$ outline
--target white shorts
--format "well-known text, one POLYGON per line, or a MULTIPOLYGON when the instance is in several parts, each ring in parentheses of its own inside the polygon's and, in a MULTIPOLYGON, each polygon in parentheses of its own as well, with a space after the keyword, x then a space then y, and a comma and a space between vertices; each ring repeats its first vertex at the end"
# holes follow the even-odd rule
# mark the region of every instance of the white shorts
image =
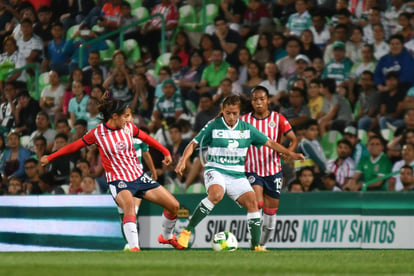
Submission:
POLYGON ((250 191, 254 192, 248 180, 244 177, 240 178, 236 178, 228 175, 223 174, 215 170, 210 169, 204 172, 204 181, 207 191, 210 186, 214 184, 218 184, 218 185, 222 186, 225 192, 229 197, 235 201, 243 194, 250 191))

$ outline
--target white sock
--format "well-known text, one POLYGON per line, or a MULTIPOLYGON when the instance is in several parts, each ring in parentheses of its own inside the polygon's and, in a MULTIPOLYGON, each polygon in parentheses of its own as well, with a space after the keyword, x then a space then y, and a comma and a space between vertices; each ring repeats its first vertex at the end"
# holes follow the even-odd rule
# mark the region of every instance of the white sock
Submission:
POLYGON ((123 230, 126 238, 128 242, 128 244, 131 249, 135 247, 139 247, 138 240, 137 224, 133 222, 127 222, 123 224, 123 230))
POLYGON ((166 239, 170 239, 173 237, 173 233, 175 226, 177 218, 172 216, 168 214, 164 211, 162 215, 162 221, 163 233, 163 237, 166 239))
POLYGON ((260 240, 260 245, 264 246, 268 241, 275 228, 276 222, 276 214, 272 215, 269 215, 264 213, 263 216, 262 230, 260 240))

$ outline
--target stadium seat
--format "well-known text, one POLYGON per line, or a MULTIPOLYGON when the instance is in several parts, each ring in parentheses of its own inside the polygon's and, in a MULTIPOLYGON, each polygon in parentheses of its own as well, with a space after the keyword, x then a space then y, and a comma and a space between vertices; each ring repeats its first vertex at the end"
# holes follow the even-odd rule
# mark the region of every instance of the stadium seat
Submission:
POLYGON ((197 18, 196 13, 193 6, 189 5, 183 5, 183 6, 179 8, 179 18, 178 25, 179 27, 183 27, 186 24, 197 23, 197 18))
POLYGON ((388 141, 388 142, 392 140, 394 136, 394 131, 388 128, 386 129, 382 129, 381 132, 382 137, 387 141, 388 141))
POLYGON ((353 113, 353 119, 355 120, 357 117, 358 119, 360 106, 360 101, 358 101, 360 100, 356 101, 353 113))
POLYGON ((74 25, 72 26, 67 30, 66 34, 66 38, 67 40, 72 39, 73 36, 75 32, 77 32, 79 30, 79 26, 81 25, 74 25))
MULTIPOLYGON (((214 19, 218 14, 219 9, 218 8, 217 4, 213 3, 211 3, 206 5, 205 9, 206 15, 206 26, 214 24, 214 19)), ((187 31, 198 32, 203 31, 203 9, 199 12, 198 16, 199 20, 197 23, 185 23, 183 28, 187 31)))
POLYGON ((155 75, 158 75, 159 69, 163 66, 168 66, 170 58, 172 54, 169 52, 167 53, 162 54, 157 58, 155 66, 155 72, 154 70, 155 75))
POLYGON ((98 25, 93 25, 95 26, 92 26, 91 30, 96 33, 98 34, 103 33, 105 29, 103 29, 105 28, 98 25))
POLYGON ((108 49, 100 51, 100 57, 103 62, 107 63, 112 61, 112 56, 115 50, 116 50, 115 43, 111 40, 106 40, 107 46, 108 44, 108 49))
POLYGON ((336 158, 337 156, 336 147, 337 149, 337 142, 342 139, 343 139, 343 135, 338 131, 334 130, 330 130, 323 135, 321 139, 321 145, 324 153, 327 159, 336 158))
POLYGON ((136 40, 132 39, 128 39, 123 42, 123 49, 125 52, 126 53, 128 62, 133 63, 137 62, 136 61, 141 59, 141 55, 140 48, 136 40))
POLYGON ((185 190, 186 195, 187 194, 195 194, 206 193, 206 189, 204 185, 201 183, 195 183, 191 185, 185 190))
POLYGON ((362 129, 358 129, 358 137, 361 142, 366 145, 368 140, 368 135, 366 130, 362 129))
MULTIPOLYGON (((139 20, 144 20, 149 18, 150 16, 149 11, 144 7, 139 7, 132 10, 132 15, 133 15, 139 20)), ((142 25, 146 23, 147 22, 144 22, 139 25, 142 25)))
POLYGON ((44 88, 49 85, 49 72, 44 72, 39 75, 39 93, 41 93, 44 88))
POLYGON ((128 1, 131 7, 131 10, 133 10, 137 8, 142 7, 142 0, 127 0, 127 3, 128 1))
POLYGON ((259 35, 257 34, 249 37, 246 42, 246 49, 247 47, 251 55, 253 55, 256 50, 259 38, 259 35))

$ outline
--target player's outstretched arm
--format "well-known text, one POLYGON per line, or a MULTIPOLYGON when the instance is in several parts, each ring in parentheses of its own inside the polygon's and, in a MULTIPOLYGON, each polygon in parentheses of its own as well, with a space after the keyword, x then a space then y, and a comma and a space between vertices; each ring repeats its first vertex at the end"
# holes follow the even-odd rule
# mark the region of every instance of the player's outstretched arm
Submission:
POLYGON ((181 158, 175 169, 175 172, 180 175, 182 175, 185 169, 186 165, 185 165, 188 158, 191 156, 195 149, 198 145, 196 142, 192 141, 187 145, 187 146, 185 149, 181 158))
POLYGON ((296 153, 287 149, 283 146, 276 142, 270 139, 264 144, 264 145, 268 147, 273 149, 273 150, 277 151, 286 157, 286 159, 301 160, 305 160, 305 157, 301 154, 296 153))
POLYGON ((69 144, 65 146, 59 150, 49 155, 42 156, 40 160, 40 164, 43 166, 47 165, 48 163, 61 156, 69 154, 77 151, 84 147, 88 146, 87 145, 81 138, 76 141, 69 144))

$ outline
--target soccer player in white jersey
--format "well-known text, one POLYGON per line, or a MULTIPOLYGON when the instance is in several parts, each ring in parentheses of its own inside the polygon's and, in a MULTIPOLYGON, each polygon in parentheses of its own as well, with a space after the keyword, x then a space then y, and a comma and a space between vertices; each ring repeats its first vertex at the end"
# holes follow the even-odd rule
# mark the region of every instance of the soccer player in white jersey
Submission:
POLYGON ((270 139, 250 124, 240 120, 239 119, 241 104, 239 97, 234 95, 226 97, 222 104, 222 110, 219 117, 209 122, 190 143, 186 148, 175 170, 178 174, 182 174, 185 168, 186 161, 190 157, 197 146, 208 146, 208 155, 207 162, 205 166, 204 179, 208 196, 201 201, 194 212, 187 227, 180 234, 178 240, 178 244, 187 249, 191 233, 201 220, 205 218, 212 210, 216 204, 220 202, 225 193, 240 205, 247 209, 247 216, 248 226, 251 236, 251 249, 257 251, 265 251, 265 249, 259 245, 260 233, 260 215, 256 198, 252 188, 245 176, 245 159, 249 146, 252 145, 259 147, 264 145, 278 151, 283 154, 288 158, 299 159, 304 159, 303 155, 292 152, 273 140, 270 139))
MULTIPOLYGON (((250 146, 247 152, 245 165, 246 175, 255 192, 259 210, 263 208, 262 227, 260 242, 260 246, 264 247, 276 225, 276 214, 278 209, 282 184, 281 156, 278 152, 263 146, 259 148, 250 146)), ((270 102, 268 89, 263 86, 256 86, 251 93, 251 103, 254 111, 240 117, 240 119, 254 126, 271 140, 281 144, 283 134, 290 142, 288 149, 294 151, 299 143, 287 119, 282 115, 274 111, 269 111, 269 106, 270 102)))
POLYGON ((138 138, 150 146, 162 152, 165 157, 163 163, 167 165, 171 164, 172 160, 170 153, 167 149, 150 136, 144 132, 139 130, 134 124, 130 122, 131 110, 127 103, 119 100, 116 100, 104 103, 100 106, 100 111, 103 116, 103 122, 86 134, 80 139, 66 146, 54 153, 50 155, 42 157, 40 162, 43 167, 53 160, 63 155, 71 153, 92 144, 97 144, 105 171, 106 178, 112 195, 118 205, 122 208, 124 213, 123 224, 123 229, 131 251, 140 251, 138 240, 134 197, 144 198, 165 208, 162 217, 163 232, 159 235, 158 239, 159 243, 170 244, 177 249, 181 249, 173 232, 175 226, 179 205, 178 201, 163 187, 158 183, 142 172, 142 168, 138 165, 138 159, 133 144, 133 138, 138 138))

